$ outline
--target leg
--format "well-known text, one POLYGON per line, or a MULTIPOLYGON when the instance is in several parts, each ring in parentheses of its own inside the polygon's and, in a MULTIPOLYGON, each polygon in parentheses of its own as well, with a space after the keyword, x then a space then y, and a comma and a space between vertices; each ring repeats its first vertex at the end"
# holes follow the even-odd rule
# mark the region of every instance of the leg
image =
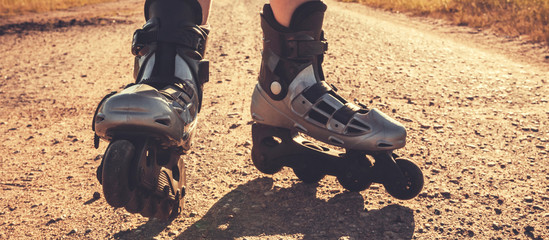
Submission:
POLYGON ((211 0, 198 0, 199 3, 202 8, 202 13, 203 19, 201 25, 207 25, 207 23, 209 15, 211 4, 211 0))
POLYGON ((321 1, 319 0, 270 0, 270 4, 275 18, 278 22, 280 24, 283 26, 288 27, 290 26, 291 19, 294 12, 297 8, 299 6, 306 2, 313 1, 321 1))

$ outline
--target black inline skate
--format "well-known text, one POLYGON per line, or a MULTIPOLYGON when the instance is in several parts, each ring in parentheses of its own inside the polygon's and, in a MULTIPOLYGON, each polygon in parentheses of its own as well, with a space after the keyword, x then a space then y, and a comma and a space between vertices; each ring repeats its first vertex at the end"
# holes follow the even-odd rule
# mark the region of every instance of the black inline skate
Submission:
POLYGON ((196 0, 146 0, 145 11, 146 24, 133 34, 132 53, 136 56, 134 74, 137 83, 128 85, 122 92, 108 94, 99 104, 94 117, 93 124, 96 149, 101 138, 110 142, 97 171, 97 178, 102 185, 106 201, 115 208, 123 207, 131 213, 139 213, 146 217, 162 219, 169 219, 177 216, 181 212, 185 190, 185 164, 180 156, 189 150, 194 130, 197 124, 197 116, 201 106, 203 84, 208 81, 208 62, 203 60, 208 32, 207 28, 200 26, 202 22, 202 8, 196 0))
POLYGON ((389 194, 398 199, 411 199, 419 194, 423 186, 423 175, 419 167, 409 160, 400 158, 392 151, 405 146, 406 130, 401 124, 376 109, 368 109, 364 106, 350 103, 336 93, 336 89, 325 82, 322 69, 323 56, 328 46, 323 35, 322 26, 326 5, 319 1, 305 3, 297 8, 294 13, 289 27, 281 26, 275 19, 269 4, 265 5, 260 17, 264 36, 262 61, 259 79, 252 96, 251 113, 255 122, 252 128, 253 147, 252 158, 254 164, 262 173, 273 174, 279 171, 285 166, 291 167, 298 178, 307 183, 316 183, 326 175, 335 175, 342 186, 351 191, 362 191, 369 187, 372 182, 382 183, 389 194), (321 146, 305 139, 302 134, 307 135, 319 141, 346 149, 344 153, 321 146))

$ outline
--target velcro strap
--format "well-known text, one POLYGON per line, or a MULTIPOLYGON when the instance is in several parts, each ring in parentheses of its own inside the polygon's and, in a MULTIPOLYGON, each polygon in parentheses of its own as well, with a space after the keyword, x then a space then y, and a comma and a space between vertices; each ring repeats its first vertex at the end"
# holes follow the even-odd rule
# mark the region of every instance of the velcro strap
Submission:
POLYGON ((346 124, 351 120, 356 112, 356 111, 352 105, 350 104, 346 104, 346 105, 337 110, 333 115, 333 118, 341 123, 346 124))
POLYGON ((328 48, 328 43, 325 41, 319 41, 311 40, 313 41, 305 40, 289 40, 287 43, 287 48, 286 55, 282 57, 293 58, 310 57, 324 54, 328 48))
POLYGON ((141 29, 137 29, 134 33, 133 38, 133 43, 136 44, 147 44, 157 40, 158 31, 146 31, 141 29))
POLYGON ((174 31, 160 31, 156 30, 148 31, 140 29, 136 30, 133 37, 132 48, 132 52, 135 56, 144 46, 153 42, 159 42, 174 43, 180 45, 185 46, 197 51, 202 51, 205 46, 205 37, 198 33, 196 29, 192 28, 187 28, 189 29, 174 31))
POLYGON ((314 104, 320 98, 325 94, 333 90, 331 88, 326 82, 322 81, 311 86, 302 92, 302 94, 310 103, 314 104))
POLYGON ((161 93, 171 98, 182 106, 184 107, 188 105, 187 104, 192 102, 192 99, 194 95, 192 88, 182 81, 181 83, 177 83, 173 85, 169 85, 169 86, 159 91, 161 93))

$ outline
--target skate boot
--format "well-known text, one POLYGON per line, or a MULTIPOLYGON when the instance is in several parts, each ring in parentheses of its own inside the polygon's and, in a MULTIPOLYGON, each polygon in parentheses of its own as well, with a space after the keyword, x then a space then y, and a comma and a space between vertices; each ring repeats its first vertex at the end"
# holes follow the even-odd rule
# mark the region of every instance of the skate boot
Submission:
POLYGON ((269 4, 265 5, 260 17, 264 36, 261 70, 252 98, 251 113, 255 122, 252 128, 253 147, 252 152, 252 162, 262 173, 273 174, 285 166, 291 167, 298 178, 307 183, 316 183, 326 175, 335 175, 342 186, 351 191, 361 191, 369 187, 372 182, 382 183, 390 194, 399 199, 410 199, 418 195, 423 186, 423 175, 420 169, 412 162, 393 154, 393 150, 404 147, 406 135, 405 128, 398 122, 376 109, 368 109, 363 105, 350 103, 336 93, 336 89, 325 81, 322 69, 323 55, 328 46, 323 35, 322 26, 326 5, 319 1, 305 3, 297 8, 294 13, 289 27, 282 26, 275 19, 269 4), (337 151, 304 139, 303 134, 326 144, 344 148, 345 152, 337 151))
POLYGON ((146 24, 135 32, 132 45, 132 53, 136 56, 134 76, 137 82, 128 86, 121 92, 108 94, 99 104, 94 117, 93 126, 96 149, 99 144, 99 139, 110 141, 97 172, 98 181, 103 185, 103 190, 106 201, 115 208, 123 207, 131 213, 139 213, 146 217, 168 219, 176 216, 180 213, 185 193, 185 165, 180 156, 189 150, 201 105, 203 84, 208 81, 208 62, 203 59, 208 31, 205 27, 198 25, 202 23, 201 7, 196 0, 146 0, 145 11, 146 24))

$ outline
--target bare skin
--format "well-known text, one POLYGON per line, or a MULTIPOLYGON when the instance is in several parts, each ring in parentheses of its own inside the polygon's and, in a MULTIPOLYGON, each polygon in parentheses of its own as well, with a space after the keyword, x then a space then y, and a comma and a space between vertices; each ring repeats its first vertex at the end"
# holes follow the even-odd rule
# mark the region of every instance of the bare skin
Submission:
POLYGON ((203 20, 202 25, 206 25, 208 20, 211 4, 211 0, 198 0, 198 1, 202 8, 203 16, 203 20))
MULTIPOLYGON (((275 18, 280 24, 286 27, 289 27, 292 16, 297 7, 306 2, 313 1, 318 1, 316 0, 270 0, 270 4, 272 8, 275 18)), ((211 0, 198 0, 203 10, 203 24, 207 24, 208 19, 211 5, 211 0)))
POLYGON ((282 25, 286 27, 289 27, 293 13, 300 5, 306 2, 313 1, 317 1, 315 0, 271 0, 270 3, 274 15, 276 20, 282 25))

